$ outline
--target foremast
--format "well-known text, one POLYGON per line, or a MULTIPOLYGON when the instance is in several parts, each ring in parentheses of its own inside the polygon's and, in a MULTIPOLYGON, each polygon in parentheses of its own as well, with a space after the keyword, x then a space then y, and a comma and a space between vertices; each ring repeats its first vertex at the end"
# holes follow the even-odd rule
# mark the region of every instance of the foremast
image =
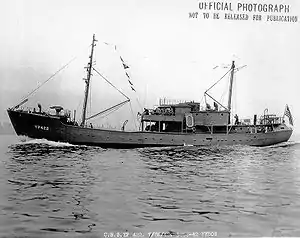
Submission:
POLYGON ((93 38, 92 42, 91 53, 89 57, 90 59, 87 67, 87 78, 85 79, 84 80, 86 84, 85 89, 84 100, 83 105, 82 118, 81 122, 81 126, 83 126, 85 125, 86 117, 86 112, 88 99, 89 89, 90 81, 92 73, 93 55, 94 51, 94 47, 96 46, 95 42, 97 41, 95 38, 95 34, 93 34, 93 38))

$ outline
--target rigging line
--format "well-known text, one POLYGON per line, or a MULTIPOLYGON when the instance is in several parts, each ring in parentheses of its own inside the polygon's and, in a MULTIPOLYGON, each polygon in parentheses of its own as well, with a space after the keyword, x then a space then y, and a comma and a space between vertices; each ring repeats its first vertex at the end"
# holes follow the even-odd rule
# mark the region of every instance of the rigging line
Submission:
POLYGON ((220 100, 220 102, 224 103, 224 100, 223 100, 226 94, 229 87, 230 77, 229 75, 229 80, 225 81, 227 82, 223 90, 220 100))
POLYGON ((111 111, 104 112, 105 115, 100 116, 99 118, 103 118, 108 116, 112 113, 116 111, 122 107, 120 106, 118 107, 117 107, 113 109, 111 109, 111 111), (105 114, 106 113, 108 114, 105 114))
POLYGON ((135 125, 136 131, 137 129, 136 120, 135 119, 132 107, 131 102, 130 103, 130 107, 133 119, 135 125))
POLYGON ((111 109, 111 111, 105 112, 104 115, 99 116, 99 118, 104 118, 108 116, 119 109, 120 109, 120 105, 118 108, 111 109))
POLYGON ((108 113, 105 115, 99 117, 101 118, 106 117, 110 114, 121 108, 125 103, 130 102, 128 101, 128 100, 121 103, 109 108, 94 115, 86 119, 87 120, 89 120, 93 118, 102 114, 108 113))
POLYGON ((219 80, 208 89, 204 92, 206 93, 219 82, 233 69, 229 69, 219 80))
POLYGON ((72 59, 66 64, 53 74, 45 81, 35 89, 28 94, 28 95, 23 98, 23 100, 27 98, 37 91, 40 88, 55 76, 61 71, 64 69, 70 64, 77 58, 77 56, 72 59))
MULTIPOLYGON (((30 92, 27 96, 23 97, 23 98, 22 102, 23 101, 33 94, 34 93, 40 88, 44 85, 51 79, 55 76, 61 71, 64 69, 76 59, 78 58, 78 56, 82 54, 81 51, 77 54, 78 55, 74 57, 62 67, 52 75, 45 81, 39 86, 35 89, 30 92)), ((91 46, 89 45, 87 48, 88 48, 91 46)), ((83 53, 83 50, 82 51, 83 53)))
POLYGON ((207 93, 205 94, 218 104, 226 110, 228 110, 228 108, 224 106, 219 102, 216 100, 211 96, 207 93))
POLYGON ((93 68, 95 71, 96 72, 108 83, 120 93, 130 101, 129 97, 128 97, 122 92, 117 88, 106 78, 98 71, 93 67, 93 68))
POLYGON ((147 103, 148 89, 148 84, 146 84, 145 91, 145 93, 143 103, 144 107, 147 103))
MULTIPOLYGON (((81 104, 82 100, 80 100, 76 108, 76 111, 79 112, 79 107, 81 107, 81 104)), ((79 113, 78 114, 79 116, 79 113)))
POLYGON ((121 106, 117 107, 106 113, 108 114, 100 116, 100 118, 103 118, 108 116, 114 112, 121 108, 121 106))
POLYGON ((201 108, 201 104, 204 105, 202 104, 204 100, 204 96, 203 95, 199 103, 200 104, 200 108, 201 108))
POLYGON ((90 80, 89 91, 89 113, 91 116, 92 112, 92 80, 90 80))
POLYGON ((143 111, 143 108, 139 101, 138 97, 136 97, 136 100, 141 110, 143 111))
MULTIPOLYGON (((90 83, 89 88, 89 108, 90 106, 89 111, 89 115, 92 115, 92 84, 93 80, 90 80, 89 85, 90 83)), ((93 51, 93 55, 94 59, 96 59, 96 53, 97 52, 93 51)), ((91 62, 92 66, 96 64, 96 61, 94 60, 95 61, 91 62)), ((90 46, 92 47, 93 43, 92 42, 90 46)), ((90 71, 91 75, 92 77, 93 75, 90 71)), ((96 41, 97 43, 97 40, 96 41)))
POLYGON ((87 118, 85 119, 88 120, 89 120, 95 117, 107 112, 111 110, 113 110, 113 109, 118 107, 118 108, 122 106, 128 102, 130 102, 129 98, 128 100, 122 102, 109 108, 102 111, 94 115, 87 118))

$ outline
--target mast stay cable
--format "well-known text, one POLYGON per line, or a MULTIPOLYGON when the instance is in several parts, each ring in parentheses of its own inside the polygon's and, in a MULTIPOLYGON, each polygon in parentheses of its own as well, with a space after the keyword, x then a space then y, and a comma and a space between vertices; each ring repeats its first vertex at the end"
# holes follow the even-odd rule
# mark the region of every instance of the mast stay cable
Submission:
POLYGON ((107 116, 113 112, 117 110, 130 101, 128 98, 127 100, 120 103, 109 108, 102 111, 91 116, 87 118, 86 117, 86 121, 98 116, 102 114, 108 113, 108 114, 101 117, 107 116))
POLYGON ((88 120, 89 120, 96 117, 101 115, 107 113, 107 115, 103 115, 102 117, 108 116, 108 115, 117 110, 127 103, 130 102, 130 98, 127 96, 120 90, 115 86, 105 77, 96 69, 93 67, 92 67, 95 72, 100 76, 108 83, 114 88, 121 94, 126 98, 126 100, 109 108, 95 114, 85 119, 88 120))
MULTIPOLYGON (((134 115, 131 103, 130 101, 130 107, 133 119, 134 117, 135 119, 134 115)), ((138 129, 137 126, 136 121, 134 118, 134 123, 136 130, 138 129)))
POLYGON ((212 88, 224 78, 229 72, 233 70, 233 72, 238 71, 247 66, 248 65, 243 65, 245 66, 242 66, 238 68, 233 69, 231 68, 215 83, 208 89, 204 92, 205 101, 206 103, 206 98, 205 96, 207 95, 209 97, 218 104, 225 109, 229 110, 228 109, 228 108, 224 106, 218 101, 212 97, 212 96, 207 93, 211 88, 212 88))
MULTIPOLYGON (((22 100, 20 100, 21 102, 12 108, 16 108, 27 102, 29 97, 33 94, 48 82, 52 79, 59 73, 65 69, 74 61, 78 58, 78 55, 74 57, 59 69, 47 79, 43 82, 36 88, 29 93, 28 92, 27 96, 24 96, 22 100)), ((90 47, 90 46, 91 45, 87 46, 90 47)), ((79 54, 81 54, 80 52, 79 54)))
POLYGON ((232 70, 230 68, 221 78, 208 89, 205 91, 205 94, 218 83, 232 70))
POLYGON ((127 96, 122 92, 115 86, 105 77, 96 69, 93 67, 94 71, 100 76, 108 83, 114 88, 127 99, 130 100, 128 96, 127 96))
POLYGON ((36 88, 30 92, 27 96, 23 97, 22 101, 24 101, 39 89, 49 81, 55 77, 56 75, 67 67, 76 59, 77 59, 77 55, 76 57, 72 58, 68 63, 63 66, 53 74, 46 80, 36 88))

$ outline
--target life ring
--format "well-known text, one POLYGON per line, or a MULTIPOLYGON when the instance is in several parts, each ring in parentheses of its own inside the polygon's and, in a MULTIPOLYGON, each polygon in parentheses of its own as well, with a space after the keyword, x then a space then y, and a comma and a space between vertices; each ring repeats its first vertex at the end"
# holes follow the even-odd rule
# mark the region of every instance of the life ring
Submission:
POLYGON ((186 117, 186 126, 191 128, 192 127, 194 126, 194 119, 192 115, 193 114, 187 114, 186 117))

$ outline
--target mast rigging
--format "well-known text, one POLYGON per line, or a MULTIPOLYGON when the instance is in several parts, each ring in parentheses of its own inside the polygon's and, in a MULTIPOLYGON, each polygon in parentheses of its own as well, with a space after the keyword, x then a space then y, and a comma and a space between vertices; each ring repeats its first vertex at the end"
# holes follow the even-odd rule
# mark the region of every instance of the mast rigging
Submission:
POLYGON ((91 55, 89 56, 90 60, 87 67, 87 77, 88 78, 84 79, 86 84, 85 91, 85 93, 83 105, 82 119, 81 126, 83 126, 85 125, 86 117, 86 112, 88 99, 89 89, 90 81, 92 73, 93 55, 94 51, 94 47, 96 46, 95 42, 97 41, 95 38, 95 34, 93 34, 92 46, 91 51, 91 55))
POLYGON ((204 94, 205 101, 206 103, 206 96, 210 97, 211 99, 222 107, 226 110, 230 112, 231 111, 231 107, 232 95, 233 88, 234 72, 237 71, 238 71, 243 68, 247 66, 246 65, 236 68, 235 67, 235 61, 232 61, 232 64, 230 69, 215 83, 208 89, 206 90, 204 94), (223 106, 220 102, 215 99, 210 95, 209 96, 208 91, 221 81, 230 71, 229 93, 228 98, 228 102, 227 107, 223 106))

